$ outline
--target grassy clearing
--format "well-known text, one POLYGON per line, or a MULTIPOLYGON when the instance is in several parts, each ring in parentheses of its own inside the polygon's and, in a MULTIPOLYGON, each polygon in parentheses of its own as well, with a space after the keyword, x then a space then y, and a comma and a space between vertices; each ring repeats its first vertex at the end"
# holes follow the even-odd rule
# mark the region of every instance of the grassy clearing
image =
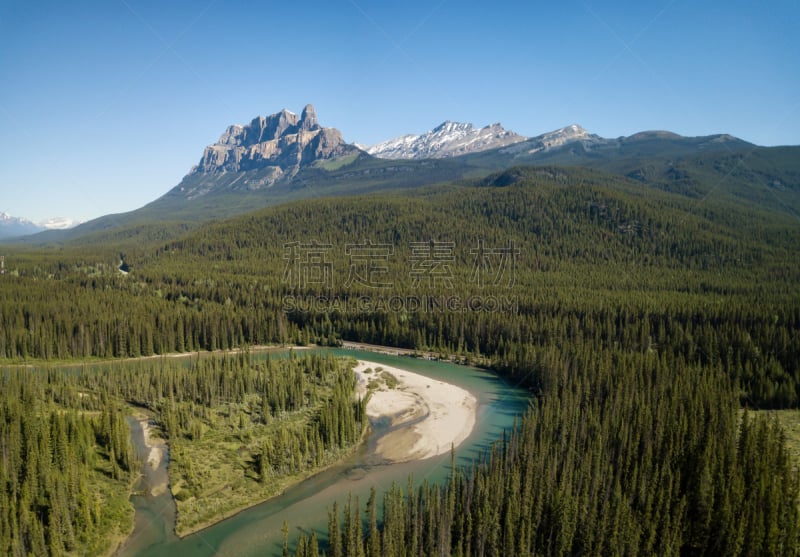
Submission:
POLYGON ((786 437, 786 446, 796 466, 800 469, 800 410, 767 410, 759 411, 758 414, 769 416, 777 420, 784 430, 786 437))
POLYGON ((181 462, 192 462, 193 471, 202 488, 198 491, 192 490, 184 476, 176 480, 171 487, 178 511, 176 526, 176 534, 181 537, 191 534, 245 509, 280 494, 289 487, 319 472, 352 453, 357 446, 327 452, 323 461, 319 466, 311 467, 294 474, 274 477, 262 483, 252 469, 254 459, 252 451, 245 446, 234 443, 219 443, 209 442, 182 447, 181 462))
POLYGON ((329 160, 321 161, 316 161, 315 165, 328 171, 333 171, 337 170, 354 162, 358 158, 359 153, 354 154, 329 160))

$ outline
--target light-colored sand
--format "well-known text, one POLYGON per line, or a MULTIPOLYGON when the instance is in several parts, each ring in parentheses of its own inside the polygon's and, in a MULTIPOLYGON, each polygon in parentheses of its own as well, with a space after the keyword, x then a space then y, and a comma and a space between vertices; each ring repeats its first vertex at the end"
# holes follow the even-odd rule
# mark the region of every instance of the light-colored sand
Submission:
POLYGON ((446 453, 463 442, 470 434, 476 422, 477 399, 465 389, 401 369, 373 362, 360 360, 354 369, 359 381, 358 390, 362 397, 366 392, 369 381, 380 377, 382 370, 397 378, 398 385, 390 390, 384 385, 373 393, 367 405, 367 415, 372 419, 391 419, 392 429, 380 439, 377 445, 377 453, 387 461, 402 462, 428 458, 446 453), (366 373, 371 368, 374 373, 366 373))
MULTIPOLYGON (((158 468, 163 458, 164 452, 166 448, 166 441, 153 435, 152 428, 149 417, 140 417, 139 422, 143 431, 145 444, 149 449, 147 463, 154 471, 158 468)), ((152 496, 156 496, 166 491, 168 487, 168 483, 166 479, 151 486, 150 492, 152 496)))

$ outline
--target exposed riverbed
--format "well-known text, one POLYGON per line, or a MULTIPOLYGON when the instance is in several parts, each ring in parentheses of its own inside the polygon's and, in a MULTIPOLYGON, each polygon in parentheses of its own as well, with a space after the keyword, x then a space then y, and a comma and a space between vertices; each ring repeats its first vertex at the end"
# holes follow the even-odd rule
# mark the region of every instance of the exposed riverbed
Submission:
MULTIPOLYGON (((195 534, 179 539, 173 534, 175 507, 169 491, 154 494, 152 489, 163 481, 169 459, 168 450, 163 451, 160 462, 153 468, 152 447, 146 445, 141 421, 131 418, 133 439, 144 465, 144 474, 133 500, 136 511, 135 529, 118 554, 125 557, 140 556, 217 556, 280 555, 282 547, 282 525, 285 520, 291 527, 290 538, 295 539, 299 530, 309 533, 314 529, 322 540, 326 537, 327 511, 335 501, 344 502, 349 493, 360 498, 362 510, 373 486, 380 493, 390 488, 393 482, 405 488, 409 476, 413 476, 415 482, 445 480, 449 474, 450 462, 449 453, 426 459, 389 464, 377 454, 376 447, 391 426, 385 421, 377 420, 371 423, 372 432, 366 444, 352 457, 288 490, 283 494, 242 512, 195 534)), ((329 350, 339 356, 349 356, 403 369, 460 387, 472 393, 478 401, 476 424, 472 432, 456 450, 457 464, 468 464, 502 435, 502 431, 511 427, 515 418, 526 409, 528 397, 524 391, 509 386, 492 374, 476 369, 444 362, 435 362, 354 350, 329 350)))

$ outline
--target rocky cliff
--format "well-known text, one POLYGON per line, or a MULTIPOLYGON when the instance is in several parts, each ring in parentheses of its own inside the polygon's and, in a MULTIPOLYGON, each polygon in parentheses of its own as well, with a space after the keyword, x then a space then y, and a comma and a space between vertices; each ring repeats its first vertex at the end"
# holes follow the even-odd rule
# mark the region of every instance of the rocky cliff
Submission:
POLYGON ((273 115, 256 117, 247 125, 231 125, 214 145, 207 146, 200 161, 188 175, 207 175, 254 170, 264 170, 267 175, 273 177, 267 181, 273 183, 279 179, 293 176, 302 167, 321 160, 332 159, 360 152, 358 148, 344 142, 341 133, 333 128, 325 128, 319 125, 314 107, 309 104, 303 110, 300 116, 285 109, 273 115))

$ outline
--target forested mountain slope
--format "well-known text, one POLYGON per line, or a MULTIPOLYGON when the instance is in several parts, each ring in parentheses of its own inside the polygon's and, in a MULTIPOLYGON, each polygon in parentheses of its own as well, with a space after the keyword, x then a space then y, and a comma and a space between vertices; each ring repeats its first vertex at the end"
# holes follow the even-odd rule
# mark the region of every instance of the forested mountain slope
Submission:
POLYGON ((424 190, 411 198, 392 195, 305 201, 269 209, 202 228, 181 239, 123 253, 133 272, 124 277, 114 269, 119 254, 109 249, 103 267, 89 248, 7 257, 12 272, 4 277, 0 349, 6 357, 108 357, 239 346, 243 344, 291 341, 334 341, 345 338, 493 356, 499 364, 518 370, 526 345, 551 349, 552 340, 577 336, 608 347, 624 339, 640 349, 670 350, 690 361, 725 362, 727 371, 741 385, 742 396, 755 404, 793 406, 798 401, 798 228, 794 220, 739 205, 699 201, 642 187, 636 181, 593 171, 539 168, 514 170, 491 177, 474 187, 451 186, 424 190), (332 299, 363 296, 376 303, 393 295, 444 295, 506 297, 512 304, 510 315, 489 311, 373 311, 376 307, 303 307, 296 301, 323 295, 332 299), (511 244, 516 252, 513 284, 479 288, 474 276, 477 247, 497 249, 511 244), (300 285, 288 274, 293 241, 299 246, 314 241, 330 246, 324 251, 330 282, 300 285), (387 288, 352 280, 353 246, 368 242, 391 248, 380 263, 387 288), (448 243, 448 283, 413 274, 415 242, 448 243))
MULTIPOLYGON (((297 201, 186 231, 178 239, 153 238, 134 244, 9 251, 0 285, 0 353, 8 363, 38 359, 108 358, 239 347, 270 343, 335 343, 346 339, 431 350, 490 365, 508 381, 530 389, 533 405, 516 430, 471 470, 459 470, 447 486, 424 486, 412 495, 396 489, 384 497, 384 520, 377 524, 377 495, 369 504, 363 533, 355 502, 331 516, 329 548, 336 555, 529 554, 789 555, 798 553, 796 464, 789 460, 780 431, 760 418, 743 422, 741 408, 795 408, 800 406, 800 230, 792 214, 712 192, 696 197, 647 186, 637 179, 586 169, 520 167, 471 182, 416 189, 414 196, 394 193, 297 201), (123 258, 128 274, 116 269, 123 258)), ((301 539, 297 554, 308 555, 314 543, 301 539)))

